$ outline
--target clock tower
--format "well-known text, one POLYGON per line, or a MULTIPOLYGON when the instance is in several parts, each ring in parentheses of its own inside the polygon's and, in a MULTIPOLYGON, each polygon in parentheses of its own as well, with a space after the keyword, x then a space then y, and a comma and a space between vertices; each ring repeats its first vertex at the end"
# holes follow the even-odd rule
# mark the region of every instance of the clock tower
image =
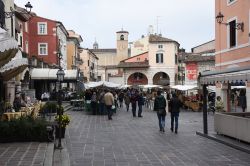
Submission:
POLYGON ((116 56, 117 54, 116 58, 117 62, 118 63, 123 60, 128 58, 128 34, 130 34, 126 31, 123 30, 116 32, 117 38, 117 47, 116 50, 117 48, 116 56))

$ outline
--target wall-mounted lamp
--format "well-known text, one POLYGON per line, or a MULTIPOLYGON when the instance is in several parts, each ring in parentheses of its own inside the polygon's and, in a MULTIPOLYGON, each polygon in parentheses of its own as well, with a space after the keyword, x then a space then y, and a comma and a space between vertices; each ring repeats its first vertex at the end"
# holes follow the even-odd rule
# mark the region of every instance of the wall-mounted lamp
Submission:
MULTIPOLYGON (((12 38, 14 36, 13 25, 13 16, 15 16, 15 10, 11 7, 10 6, 10 11, 8 12, 4 12, 5 18, 11 18, 11 34, 12 38)), ((31 10, 33 7, 29 1, 25 6, 26 10, 21 12, 20 10, 18 13, 25 14, 30 14, 31 10)), ((3 23, 2 27, 4 25, 3 23)))
MULTIPOLYGON (((230 25, 228 23, 224 23, 223 20, 224 16, 220 11, 216 17, 217 23, 226 25, 230 25)), ((236 23, 235 25, 235 29, 240 30, 243 32, 244 30, 244 23, 242 22, 240 23, 236 23)))
MULTIPOLYGON (((32 11, 31 10, 33 7, 29 1, 25 6, 26 10, 27 11, 20 12, 20 11, 18 12, 24 14, 28 14, 32 11)), ((15 15, 15 11, 11 6, 10 8, 10 12, 4 12, 5 16, 5 18, 10 18, 14 16, 15 15)))

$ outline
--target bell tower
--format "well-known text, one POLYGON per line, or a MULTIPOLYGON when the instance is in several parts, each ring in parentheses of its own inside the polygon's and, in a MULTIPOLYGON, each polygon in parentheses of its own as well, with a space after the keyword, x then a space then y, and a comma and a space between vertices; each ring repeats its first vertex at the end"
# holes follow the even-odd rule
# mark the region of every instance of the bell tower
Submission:
POLYGON ((117 50, 116 54, 117 56, 116 60, 117 58, 117 63, 118 63, 123 60, 127 58, 128 58, 128 34, 130 34, 126 31, 123 30, 116 32, 117 38, 117 50))

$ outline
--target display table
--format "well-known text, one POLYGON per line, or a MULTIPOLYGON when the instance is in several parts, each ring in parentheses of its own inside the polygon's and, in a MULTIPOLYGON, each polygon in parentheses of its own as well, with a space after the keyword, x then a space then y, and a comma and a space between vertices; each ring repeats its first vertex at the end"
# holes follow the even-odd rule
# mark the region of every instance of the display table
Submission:
POLYGON ((190 108, 194 111, 200 111, 199 107, 200 109, 200 102, 198 101, 185 101, 184 105, 185 103, 185 107, 186 105, 189 109, 190 108))

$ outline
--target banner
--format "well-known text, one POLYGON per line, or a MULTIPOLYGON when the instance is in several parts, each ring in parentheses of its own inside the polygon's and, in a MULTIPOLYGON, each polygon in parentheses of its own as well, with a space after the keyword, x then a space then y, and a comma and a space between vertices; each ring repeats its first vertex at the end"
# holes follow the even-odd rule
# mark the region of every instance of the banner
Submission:
POLYGON ((189 63, 191 64, 187 64, 186 68, 187 76, 188 80, 197 80, 197 64, 195 63, 189 63))

